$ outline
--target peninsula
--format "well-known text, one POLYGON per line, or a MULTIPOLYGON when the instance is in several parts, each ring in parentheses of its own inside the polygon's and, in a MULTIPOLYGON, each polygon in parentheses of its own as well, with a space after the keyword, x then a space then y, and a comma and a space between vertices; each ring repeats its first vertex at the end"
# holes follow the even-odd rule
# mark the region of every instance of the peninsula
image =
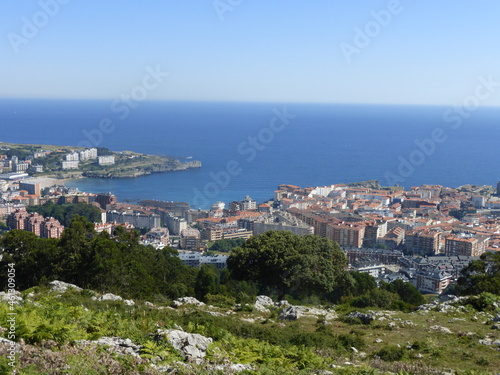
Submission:
POLYGON ((67 146, 5 143, 0 141, 0 173, 11 173, 14 177, 18 174, 23 175, 27 174, 35 177, 74 178, 86 177, 93 178, 133 178, 154 173, 179 171, 201 167, 201 162, 194 160, 183 161, 175 157, 144 154, 131 151, 124 151, 116 152, 100 147, 90 148, 67 146))

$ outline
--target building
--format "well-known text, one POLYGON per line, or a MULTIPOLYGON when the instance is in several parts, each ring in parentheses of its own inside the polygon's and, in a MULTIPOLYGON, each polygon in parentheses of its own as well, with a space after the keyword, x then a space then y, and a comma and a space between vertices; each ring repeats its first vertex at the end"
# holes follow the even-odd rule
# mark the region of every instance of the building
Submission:
POLYGON ((45 219, 37 213, 32 213, 30 214, 23 210, 17 210, 8 216, 7 223, 10 229, 14 229, 30 231, 39 237, 46 238, 60 238, 63 232, 64 228, 59 221, 53 218, 47 218, 45 219))
POLYGON ((187 229, 188 225, 186 219, 185 219, 181 217, 173 216, 172 214, 168 214, 165 221, 170 233, 177 236, 180 235, 183 230, 187 229))
POLYGON ((95 196, 94 201, 100 205, 102 209, 107 210, 109 205, 112 205, 117 203, 117 197, 111 193, 110 192, 108 193, 102 193, 98 194, 95 196))
POLYGON ((440 294, 449 286, 452 281, 452 275, 445 271, 436 270, 428 272, 422 271, 417 272, 416 277, 416 287, 421 293, 425 293, 440 294))
POLYGON ((108 211, 107 210, 106 219, 107 222, 114 222, 122 224, 127 223, 131 224, 137 228, 156 228, 161 227, 161 220, 159 215, 155 214, 147 214, 131 211, 121 211, 112 210, 108 211))
POLYGON ((447 236, 445 242, 445 252, 446 256, 470 256, 477 257, 484 253, 488 247, 489 243, 489 237, 485 236, 477 235, 466 233, 460 233, 447 236))
POLYGON ((405 240, 405 244, 406 250, 419 255, 434 255, 440 253, 441 250, 442 232, 436 231, 430 231, 414 230, 406 233, 405 240))
POLYGON ((67 154, 65 158, 68 162, 74 161, 78 161, 80 160, 78 152, 74 152, 70 154, 67 154))
POLYGON ((386 246, 391 249, 393 249, 397 248, 404 242, 405 236, 405 230, 399 227, 394 227, 386 233, 387 234, 378 241, 378 242, 385 245, 386 246))
POLYGON ((163 245, 168 246, 170 241, 169 240, 169 232, 167 228, 154 228, 154 229, 147 233, 146 233, 145 237, 146 241, 150 242, 159 243, 163 245))
POLYGON ((97 157, 97 149, 95 148, 90 148, 79 152, 79 155, 80 161, 84 161, 94 159, 98 158, 97 157))
POLYGON ((23 172, 27 171, 30 165, 29 163, 25 162, 21 162, 14 164, 14 172, 23 172))
POLYGON ((43 173, 43 165, 37 164, 35 165, 33 165, 33 169, 35 173, 43 173))
POLYGON ((98 163, 100 166, 113 165, 115 164, 115 156, 111 155, 106 155, 108 156, 99 156, 98 159, 98 163))
POLYGON ((195 250, 199 250, 201 245, 201 240, 200 231, 196 229, 192 228, 186 228, 188 229, 184 229, 181 233, 180 245, 182 249, 195 250))
POLYGON ((201 265, 208 264, 214 265, 218 269, 222 269, 226 267, 227 260, 228 256, 223 255, 209 256, 203 256, 199 253, 179 253, 178 257, 185 266, 196 267, 200 267, 201 265))
POLYGON ((249 210, 253 210, 257 209, 257 202, 247 195, 241 202, 241 209, 244 211, 249 210))
POLYGON ((78 169, 79 167, 79 161, 62 161, 62 169, 65 170, 69 170, 78 169))
POLYGON ((348 223, 341 223, 337 224, 327 224, 326 237, 327 238, 337 242, 340 246, 345 247, 352 247, 361 248, 363 244, 363 240, 365 235, 365 225, 360 224, 348 223))

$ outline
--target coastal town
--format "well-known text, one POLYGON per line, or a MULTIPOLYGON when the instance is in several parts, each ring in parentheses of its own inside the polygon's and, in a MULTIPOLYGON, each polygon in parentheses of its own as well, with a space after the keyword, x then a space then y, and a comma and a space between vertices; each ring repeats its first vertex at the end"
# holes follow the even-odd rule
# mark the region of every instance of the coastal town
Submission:
POLYGON ((133 178, 154 173, 161 173, 184 170, 201 167, 201 162, 194 160, 181 161, 173 157, 143 154, 129 151, 114 152, 106 148, 94 147, 89 148, 65 146, 12 144, 0 142, 0 177, 5 180, 15 180, 30 177, 28 176, 67 178, 91 177, 98 178, 133 178))
MULTIPOLYGON (((195 267, 205 264, 213 264, 219 269, 225 267, 228 254, 210 250, 214 243, 221 240, 247 239, 268 231, 290 231, 299 235, 313 234, 336 241, 345 252, 349 261, 349 268, 388 282, 398 279, 410 282, 423 293, 440 294, 459 277, 461 270, 484 253, 500 251, 500 181, 497 187, 470 185, 454 188, 432 185, 415 186, 406 190, 400 187, 382 188, 376 180, 353 184, 333 184, 328 186, 302 187, 284 184, 278 186, 273 199, 267 202, 257 202, 248 195, 230 203, 214 202, 208 210, 192 209, 188 203, 146 200, 136 204, 118 202, 117 197, 111 193, 94 194, 68 188, 49 178, 32 178, 27 172, 28 168, 39 168, 16 158, 0 155, 2 167, 12 171, 0 175, 0 224, 5 229, 17 229, 30 231, 43 238, 59 238, 65 228, 57 219, 26 211, 28 207, 44 205, 50 201, 54 204, 83 203, 94 206, 100 210, 102 219, 94 223, 96 232, 112 233, 119 225, 128 230, 141 229, 142 243, 159 249, 168 246, 178 250, 178 255, 184 264, 195 267)), ((62 167, 86 158, 92 159, 98 156, 93 149, 67 155, 62 167)), ((99 164, 112 162, 111 157, 98 157, 99 164)))

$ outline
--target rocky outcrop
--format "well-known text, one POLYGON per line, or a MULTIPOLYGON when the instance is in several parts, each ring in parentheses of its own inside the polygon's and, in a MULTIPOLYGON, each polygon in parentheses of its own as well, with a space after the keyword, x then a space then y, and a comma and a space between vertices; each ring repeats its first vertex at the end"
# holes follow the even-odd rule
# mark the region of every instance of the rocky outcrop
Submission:
POLYGON ((170 329, 168 330, 157 330, 155 337, 156 340, 165 339, 188 361, 198 364, 201 364, 206 355, 209 344, 213 342, 212 338, 208 338, 198 334, 192 334, 176 329, 170 329))
POLYGON ((132 355, 139 358, 139 354, 142 348, 142 346, 135 344, 129 339, 125 339, 118 337, 102 337, 95 341, 79 340, 75 343, 86 347, 92 345, 98 345, 107 347, 111 352, 121 355, 132 355))
POLYGON ((195 298, 193 297, 183 297, 173 301, 173 305, 176 307, 179 307, 185 305, 204 306, 205 306, 205 303, 201 302, 195 298))
POLYGON ((122 301, 123 299, 121 296, 115 295, 111 293, 108 293, 101 296, 96 299, 98 301, 122 301))
POLYGON ((368 313, 364 313, 356 311, 354 311, 347 315, 346 316, 347 319, 358 319, 364 324, 369 324, 373 321, 375 320, 376 316, 375 314, 370 312, 368 313))
POLYGON ((270 307, 274 307, 275 305, 273 301, 270 297, 262 295, 260 295, 256 297, 256 301, 254 305, 254 309, 259 312, 269 312, 271 311, 267 308, 270 307))
POLYGON ((82 291, 82 288, 79 287, 73 284, 68 283, 56 280, 53 281, 49 283, 49 284, 51 291, 53 291, 59 293, 65 293, 68 289, 72 289, 76 291, 82 291))

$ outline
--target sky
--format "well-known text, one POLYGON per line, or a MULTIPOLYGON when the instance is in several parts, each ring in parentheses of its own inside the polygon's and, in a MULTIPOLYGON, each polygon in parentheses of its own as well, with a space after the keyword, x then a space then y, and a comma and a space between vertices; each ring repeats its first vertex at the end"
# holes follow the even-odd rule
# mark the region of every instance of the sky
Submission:
POLYGON ((127 0, 1 0, 0 8, 0 98, 116 99, 125 95, 146 100, 231 101, 452 105, 462 103, 487 81, 489 86, 481 89, 480 106, 500 106, 500 2, 496 0, 474 2, 463 0, 174 0, 150 0, 143 2, 127 0))

